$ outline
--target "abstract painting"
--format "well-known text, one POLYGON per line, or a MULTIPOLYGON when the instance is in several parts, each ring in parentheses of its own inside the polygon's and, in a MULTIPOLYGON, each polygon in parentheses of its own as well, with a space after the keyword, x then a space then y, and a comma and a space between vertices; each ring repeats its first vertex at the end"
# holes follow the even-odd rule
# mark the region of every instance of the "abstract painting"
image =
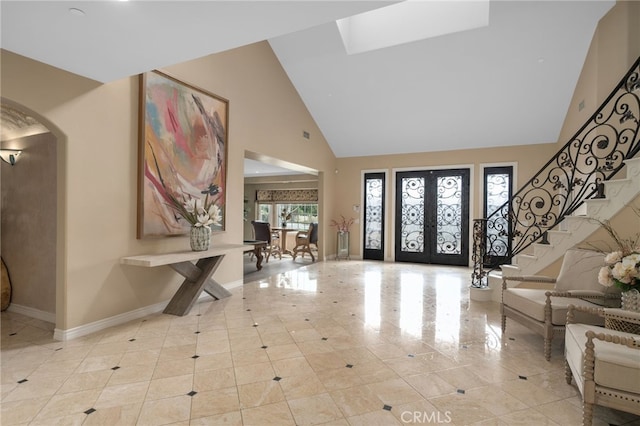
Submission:
POLYGON ((186 234, 191 225, 171 207, 171 200, 180 200, 186 203, 201 202, 214 203, 221 213, 217 221, 210 226, 213 232, 225 230, 225 204, 228 122, 228 100, 180 81, 162 72, 153 71, 142 74, 140 78, 140 107, 137 238, 143 238, 186 234))

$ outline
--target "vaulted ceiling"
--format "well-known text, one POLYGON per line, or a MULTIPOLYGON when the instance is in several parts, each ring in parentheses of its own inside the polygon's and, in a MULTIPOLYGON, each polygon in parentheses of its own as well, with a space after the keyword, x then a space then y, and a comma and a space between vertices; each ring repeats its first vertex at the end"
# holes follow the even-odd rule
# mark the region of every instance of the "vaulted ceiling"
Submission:
MULTIPOLYGON (((616 3, 611 0, 583 1, 490 1, 487 26, 350 55, 346 50, 335 20, 391 5, 394 1, 101 1, 1 1, 2 48, 100 82, 107 82, 267 39, 336 156, 341 157, 556 142, 598 20, 616 3)), ((397 31, 385 25, 384 33, 397 31)))

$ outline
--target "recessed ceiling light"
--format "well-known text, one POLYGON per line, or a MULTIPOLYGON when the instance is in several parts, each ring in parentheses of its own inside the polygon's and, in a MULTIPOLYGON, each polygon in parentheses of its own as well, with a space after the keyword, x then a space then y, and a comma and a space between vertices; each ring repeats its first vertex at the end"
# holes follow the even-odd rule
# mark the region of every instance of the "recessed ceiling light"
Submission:
POLYGON ((71 14, 75 16, 84 16, 85 14, 86 13, 82 10, 77 8, 69 8, 68 10, 70 14, 71 14))

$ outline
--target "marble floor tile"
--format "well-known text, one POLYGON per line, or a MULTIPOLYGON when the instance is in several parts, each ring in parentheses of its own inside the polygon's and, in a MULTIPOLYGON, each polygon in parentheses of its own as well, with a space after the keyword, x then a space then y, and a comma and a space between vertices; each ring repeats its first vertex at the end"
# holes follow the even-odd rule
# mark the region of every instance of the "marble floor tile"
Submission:
POLYGON ((293 399, 297 399, 316 395, 322 393, 326 393, 327 389, 319 379, 315 373, 308 373, 306 374, 294 375, 286 377, 279 381, 281 387, 287 400, 293 399))
POLYGON ((342 414, 332 398, 329 394, 325 393, 304 398, 289 400, 288 403, 297 425, 313 425, 322 424, 343 418, 342 414))
POLYGON ((138 421, 141 425, 157 425, 174 424, 181 421, 188 421, 190 417, 191 407, 191 397, 187 395, 183 395, 159 400, 148 400, 144 402, 138 421))
POLYGON ((286 402, 281 402, 242 410, 242 414, 243 424, 247 426, 292 426, 296 424, 288 405, 286 402))
MULTIPOLYGON (((54 325, 9 311, 0 315, 0 423, 4 426, 98 425, 117 426, 170 424, 174 426, 215 425, 322 425, 329 426, 434 424, 500 426, 525 425, 579 425, 581 420, 581 398, 577 388, 564 382, 563 341, 554 341, 551 362, 544 360, 541 337, 509 319, 504 337, 501 332, 499 303, 468 300, 470 268, 354 260, 310 263, 231 289, 232 296, 218 301, 203 296, 183 318, 157 313, 85 336, 63 342, 53 340, 54 325)), ((596 406, 593 425, 640 426, 640 416, 596 406)))
POLYGON ((241 408, 248 408, 271 404, 285 400, 285 396, 278 381, 274 380, 268 380, 266 381, 254 382, 237 386, 241 408))

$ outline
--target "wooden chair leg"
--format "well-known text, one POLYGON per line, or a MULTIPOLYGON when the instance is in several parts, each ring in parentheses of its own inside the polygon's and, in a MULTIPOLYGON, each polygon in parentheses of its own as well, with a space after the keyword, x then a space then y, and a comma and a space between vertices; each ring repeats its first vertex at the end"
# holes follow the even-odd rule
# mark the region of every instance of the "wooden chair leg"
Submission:
POLYGON ((592 426, 593 410, 593 404, 585 402, 583 402, 583 426, 592 426))
POLYGON ((546 361, 550 361, 551 353, 551 340, 553 339, 545 337, 544 340, 544 353, 545 359, 546 361))
POLYGON ((565 360, 565 379, 568 385, 569 384, 570 386, 572 379, 572 372, 570 367, 568 361, 565 360))

